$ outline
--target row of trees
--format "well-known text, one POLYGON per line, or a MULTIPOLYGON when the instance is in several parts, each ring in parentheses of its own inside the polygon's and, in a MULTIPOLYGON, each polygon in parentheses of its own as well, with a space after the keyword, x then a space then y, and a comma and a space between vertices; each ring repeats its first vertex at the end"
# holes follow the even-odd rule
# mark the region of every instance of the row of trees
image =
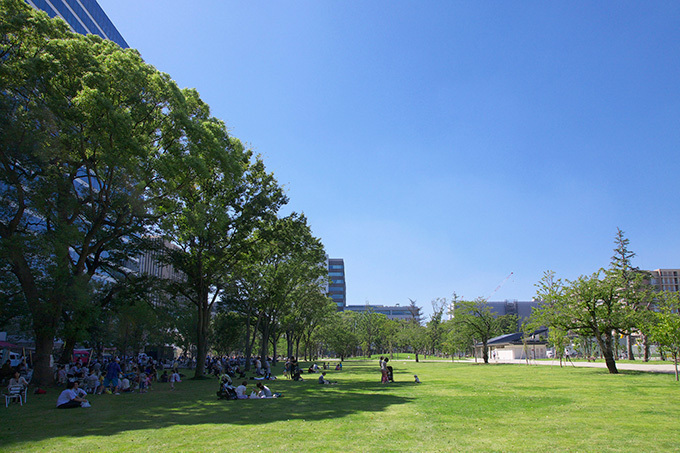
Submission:
POLYGON ((36 340, 34 381, 40 385, 51 382, 50 360, 55 335, 65 339, 65 357, 79 340, 104 344, 116 338, 123 343, 147 342, 155 334, 160 343, 172 339, 196 346, 197 376, 203 375, 215 308, 241 315, 250 349, 256 338, 261 338, 261 351, 285 333, 293 345, 308 329, 300 321, 327 312, 331 302, 324 296, 325 254, 321 242, 312 235, 305 216, 294 213, 282 219, 277 212, 289 200, 261 159, 228 134, 224 123, 214 117, 194 89, 179 89, 169 76, 144 63, 139 54, 93 35, 83 36, 71 33, 63 21, 52 20, 20 0, 0 0, 0 323, 20 320, 29 324, 36 340), (158 261, 180 277, 162 280, 135 271, 135 259, 154 252, 158 261))
POLYGON ((385 315, 373 312, 368 305, 366 310, 361 312, 340 312, 327 319, 312 339, 311 348, 317 354, 328 352, 334 353, 343 358, 349 356, 368 356, 398 352, 412 353, 418 362, 420 355, 470 355, 475 353, 475 345, 483 344, 483 360, 488 363, 488 349, 486 345, 489 339, 502 334, 516 332, 518 328, 517 317, 513 315, 497 316, 490 308, 483 299, 472 301, 461 301, 455 294, 451 304, 444 298, 432 301, 432 314, 426 322, 421 322, 419 308, 411 301, 412 319, 402 320, 388 319, 385 315), (456 316, 451 319, 443 319, 452 305, 456 316))
POLYGON ((658 291, 650 283, 651 275, 634 267, 631 261, 636 254, 629 249, 629 241, 619 228, 615 238, 615 249, 608 269, 601 269, 591 275, 581 276, 572 281, 557 278, 554 272, 547 272, 537 286, 537 295, 543 302, 540 308, 533 313, 528 329, 546 325, 550 330, 550 340, 560 354, 576 336, 587 341, 593 339, 598 346, 610 373, 617 373, 616 353, 619 337, 627 338, 627 357, 634 360, 632 334, 642 338, 645 361, 649 360, 650 344, 654 342, 677 359, 680 346, 680 300, 677 292, 658 291))

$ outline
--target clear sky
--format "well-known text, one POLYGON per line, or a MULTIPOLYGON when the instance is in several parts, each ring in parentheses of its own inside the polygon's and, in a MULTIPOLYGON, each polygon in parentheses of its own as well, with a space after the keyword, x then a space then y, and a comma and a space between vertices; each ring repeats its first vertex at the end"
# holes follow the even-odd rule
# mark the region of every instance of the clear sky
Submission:
POLYGON ((634 264, 645 269, 680 268, 680 178, 680 2, 408 1, 180 1, 98 0, 130 46, 138 49, 147 62, 172 76, 181 87, 195 87, 217 117, 225 121, 231 133, 263 155, 268 168, 286 188, 291 201, 286 211, 304 212, 331 257, 345 258, 348 304, 404 305, 414 298, 429 314, 433 298, 450 298, 454 291, 465 299, 491 296, 491 300, 532 300, 536 284, 547 269, 568 280, 609 265, 617 226, 624 230, 636 255, 634 264), (493 290, 513 272, 498 292, 493 290))

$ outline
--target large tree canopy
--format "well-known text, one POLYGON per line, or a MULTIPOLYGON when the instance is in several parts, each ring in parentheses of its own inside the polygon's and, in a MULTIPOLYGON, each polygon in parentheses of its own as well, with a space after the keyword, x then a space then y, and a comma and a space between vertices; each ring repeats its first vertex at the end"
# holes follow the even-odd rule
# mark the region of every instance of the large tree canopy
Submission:
POLYGON ((190 124, 184 95, 168 77, 144 62, 135 50, 122 50, 115 44, 92 35, 86 37, 69 32, 62 21, 48 19, 44 13, 35 11, 21 0, 1 0, 0 10, 0 262, 11 270, 11 276, 21 288, 24 300, 31 314, 36 338, 35 381, 42 385, 53 378, 48 362, 58 324, 90 299, 92 277, 114 273, 123 261, 136 250, 153 217, 155 209, 172 192, 186 184, 185 159, 193 142, 186 129, 190 124))

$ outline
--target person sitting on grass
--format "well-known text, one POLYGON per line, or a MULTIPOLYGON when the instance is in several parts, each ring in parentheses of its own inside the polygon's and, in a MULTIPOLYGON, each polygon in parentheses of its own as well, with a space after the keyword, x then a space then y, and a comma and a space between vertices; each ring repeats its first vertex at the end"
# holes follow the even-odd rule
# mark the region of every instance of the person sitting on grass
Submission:
POLYGON ((258 397, 261 398, 273 398, 273 394, 269 388, 261 383, 257 383, 256 385, 260 391, 258 393, 258 397))
POLYGON ((318 380, 319 384, 329 385, 332 384, 337 384, 337 382, 331 382, 327 380, 326 381, 325 375, 326 377, 326 373, 325 371, 319 376, 318 380))
POLYGON ((248 382, 243 380, 242 384, 237 387, 236 386, 236 391, 237 399, 247 399, 247 394, 246 396, 248 382))
POLYGON ((89 407, 89 403, 84 397, 78 396, 79 392, 79 385, 77 381, 68 382, 67 387, 59 396, 57 402, 57 408, 63 409, 79 407, 89 407))
POLYGON ((176 369, 171 376, 170 379, 170 386, 171 390, 175 390, 175 388, 174 384, 177 382, 181 382, 181 378, 179 373, 176 369))
POLYGON ((416 374, 415 376, 414 374, 415 382, 415 383, 420 384, 421 382, 416 374))

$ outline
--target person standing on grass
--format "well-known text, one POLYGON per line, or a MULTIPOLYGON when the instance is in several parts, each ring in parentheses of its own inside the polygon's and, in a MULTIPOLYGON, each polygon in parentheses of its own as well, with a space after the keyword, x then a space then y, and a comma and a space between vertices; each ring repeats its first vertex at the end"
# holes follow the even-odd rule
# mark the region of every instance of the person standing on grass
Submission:
POLYGON ((78 394, 79 386, 77 380, 72 382, 68 382, 67 387, 59 396, 57 402, 57 408, 62 409, 73 408, 78 407, 82 407, 83 403, 89 404, 87 400, 78 394))
POLYGON ((119 374, 121 373, 120 360, 121 359, 117 358, 110 362, 107 368, 107 372, 104 381, 104 387, 111 387, 112 392, 117 392, 119 374))
POLYGON ((381 379, 381 383, 388 383, 387 364, 388 359, 386 358, 380 357, 380 361, 381 379))

